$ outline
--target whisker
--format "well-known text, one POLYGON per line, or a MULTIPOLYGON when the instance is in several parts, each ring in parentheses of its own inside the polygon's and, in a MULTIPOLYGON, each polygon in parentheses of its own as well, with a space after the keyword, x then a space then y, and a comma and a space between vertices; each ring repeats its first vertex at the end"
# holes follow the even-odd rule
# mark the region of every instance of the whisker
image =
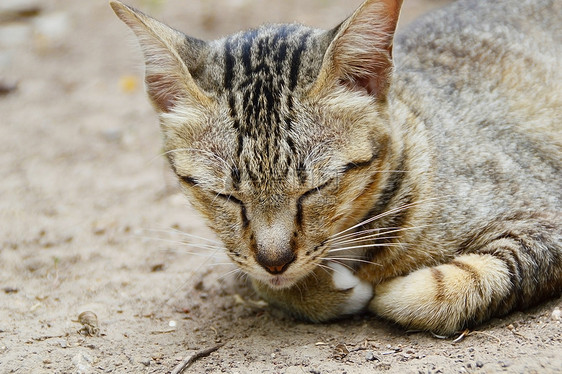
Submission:
POLYGON ((374 244, 369 244, 353 246, 346 247, 340 248, 335 248, 328 251, 328 253, 332 253, 337 252, 353 249, 363 248, 384 247, 402 247, 407 245, 409 244, 403 243, 372 243, 374 244))
POLYGON ((350 233, 340 236, 342 237, 330 238, 325 241, 334 243, 339 241, 340 240, 345 240, 350 239, 356 237, 360 237, 365 234, 377 233, 373 235, 384 235, 390 232, 391 231, 386 231, 382 232, 380 231, 387 230, 392 230, 397 229, 395 230, 400 230, 402 229, 395 227, 391 227, 393 228, 376 228, 363 230, 350 233))
POLYGON ((382 266, 381 264, 366 260, 362 259, 355 258, 349 257, 351 258, 339 257, 326 257, 325 260, 333 261, 343 265, 346 266, 340 262, 338 261, 344 261, 359 262, 373 265, 382 266))
POLYGON ((199 236, 185 232, 182 231, 178 229, 172 228, 171 228, 167 230, 147 230, 145 231, 164 232, 171 232, 179 234, 183 236, 185 236, 198 239, 217 244, 222 244, 220 241, 211 239, 201 236, 199 236))
POLYGON ((415 226, 400 227, 380 228, 376 228, 363 230, 350 233, 340 236, 342 237, 332 238, 325 241, 328 243, 336 243, 340 240, 343 239, 347 240, 349 238, 358 237, 365 234, 370 234, 373 238, 382 235, 390 234, 408 230, 412 230, 435 226, 445 226, 454 222, 445 222, 441 223, 430 224, 415 226), (372 235, 371 233, 376 233, 372 235))
POLYGON ((170 243, 178 245, 190 247, 194 248, 198 248, 207 250, 210 249, 218 249, 216 250, 224 249, 224 246, 211 245, 198 243, 190 243, 188 242, 169 239, 162 238, 148 237, 140 236, 140 238, 148 240, 152 240, 161 242, 170 243))
POLYGON ((372 241, 374 237, 378 240, 397 239, 401 237, 397 236, 386 236, 380 237, 379 235, 381 234, 375 234, 371 235, 363 236, 345 240, 333 242, 332 245, 337 245, 351 243, 355 243, 365 241, 372 241))
POLYGON ((385 217, 392 214, 400 212, 409 208, 427 203, 431 201, 440 200, 444 197, 437 198, 431 198, 403 205, 386 211, 382 213, 375 216, 371 217, 348 228, 344 230, 330 236, 329 239, 336 238, 349 231, 361 226, 365 225, 374 221, 385 217))
POLYGON ((319 267, 328 274, 331 275, 330 271, 338 272, 335 270, 329 266, 321 263, 318 263, 317 266, 319 267))
MULTIPOLYGON (((336 263, 343 266, 344 267, 348 269, 353 272, 356 270, 352 268, 352 267, 347 264, 335 259, 329 258, 323 258, 323 260, 324 260, 336 263)), ((337 272, 337 271, 329 266, 325 265, 323 266, 325 266, 337 272)))
MULTIPOLYGON (((219 281, 225 280, 228 276, 239 273, 240 273, 244 272, 239 268, 234 268, 236 269, 231 270, 220 276, 216 279, 219 281)), ((232 263, 229 265, 233 265, 232 263)))

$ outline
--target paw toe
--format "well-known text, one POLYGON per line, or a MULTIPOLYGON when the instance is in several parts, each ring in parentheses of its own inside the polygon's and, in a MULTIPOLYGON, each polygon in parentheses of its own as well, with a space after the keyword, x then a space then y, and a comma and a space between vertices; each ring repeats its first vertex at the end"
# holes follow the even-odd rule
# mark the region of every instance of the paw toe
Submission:
POLYGON ((333 269, 333 281, 334 287, 338 290, 349 291, 349 295, 346 301, 342 306, 341 314, 351 314, 358 313, 366 307, 371 299, 373 294, 373 288, 371 284, 358 278, 347 268, 340 264, 332 264, 328 265, 333 269))

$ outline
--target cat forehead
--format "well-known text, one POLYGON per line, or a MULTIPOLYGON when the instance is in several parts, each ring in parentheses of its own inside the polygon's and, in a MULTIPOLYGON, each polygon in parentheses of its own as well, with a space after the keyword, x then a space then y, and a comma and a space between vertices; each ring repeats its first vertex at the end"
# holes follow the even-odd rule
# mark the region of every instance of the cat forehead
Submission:
POLYGON ((237 33, 211 43, 211 51, 207 63, 215 66, 215 88, 220 87, 226 92, 235 93, 243 93, 251 89, 260 89, 264 85, 281 92, 304 89, 314 81, 320 69, 323 55, 329 43, 329 35, 324 31, 297 24, 280 24, 278 25, 264 25, 258 28, 237 33))

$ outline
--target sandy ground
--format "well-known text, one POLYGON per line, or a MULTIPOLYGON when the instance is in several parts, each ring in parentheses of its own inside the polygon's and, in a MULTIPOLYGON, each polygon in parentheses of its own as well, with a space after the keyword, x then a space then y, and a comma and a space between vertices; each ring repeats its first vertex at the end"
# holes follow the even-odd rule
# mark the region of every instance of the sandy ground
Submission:
MULTIPOLYGON (((443 373, 488 372, 545 373, 562 372, 562 326, 553 312, 562 305, 562 299, 552 301, 534 309, 491 321, 459 342, 406 331, 368 315, 328 324, 313 325, 292 320, 265 306, 213 247, 213 236, 179 193, 161 155, 157 121, 142 89, 142 60, 131 33, 112 13, 105 0, 1 0, 0 9, 0 373, 169 373, 186 357, 199 350, 223 344, 217 351, 195 361, 187 371, 197 373, 366 373, 378 370, 394 373, 443 373), (86 310, 97 314, 99 335, 89 336, 77 316, 86 310), (208 239, 184 236, 182 231, 208 239)), ((227 0, 154 1, 130 2, 190 34, 203 38, 212 38, 267 21, 299 21, 322 27, 334 26, 353 10, 360 0, 278 0, 272 1, 227 0)), ((402 25, 440 1, 412 0, 406 2, 402 25)))

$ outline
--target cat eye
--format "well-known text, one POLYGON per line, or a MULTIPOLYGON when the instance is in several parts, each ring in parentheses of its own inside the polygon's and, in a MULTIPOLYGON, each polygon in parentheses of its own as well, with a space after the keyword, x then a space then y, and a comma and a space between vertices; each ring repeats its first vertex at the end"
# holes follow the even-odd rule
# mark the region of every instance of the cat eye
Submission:
POLYGON ((377 158, 377 154, 373 154, 370 159, 363 161, 354 161, 350 162, 343 166, 342 170, 341 168, 341 173, 345 173, 349 171, 358 169, 370 166, 377 158))
POLYGON ((181 180, 185 183, 193 186, 197 184, 199 182, 193 178, 188 176, 184 176, 178 175, 181 180))
POLYGON ((302 226, 303 208, 302 209, 303 202, 306 198, 315 193, 319 192, 326 187, 332 182, 333 182, 335 178, 331 178, 331 179, 319 186, 309 190, 304 193, 298 198, 297 202, 297 206, 296 221, 297 225, 302 226))

